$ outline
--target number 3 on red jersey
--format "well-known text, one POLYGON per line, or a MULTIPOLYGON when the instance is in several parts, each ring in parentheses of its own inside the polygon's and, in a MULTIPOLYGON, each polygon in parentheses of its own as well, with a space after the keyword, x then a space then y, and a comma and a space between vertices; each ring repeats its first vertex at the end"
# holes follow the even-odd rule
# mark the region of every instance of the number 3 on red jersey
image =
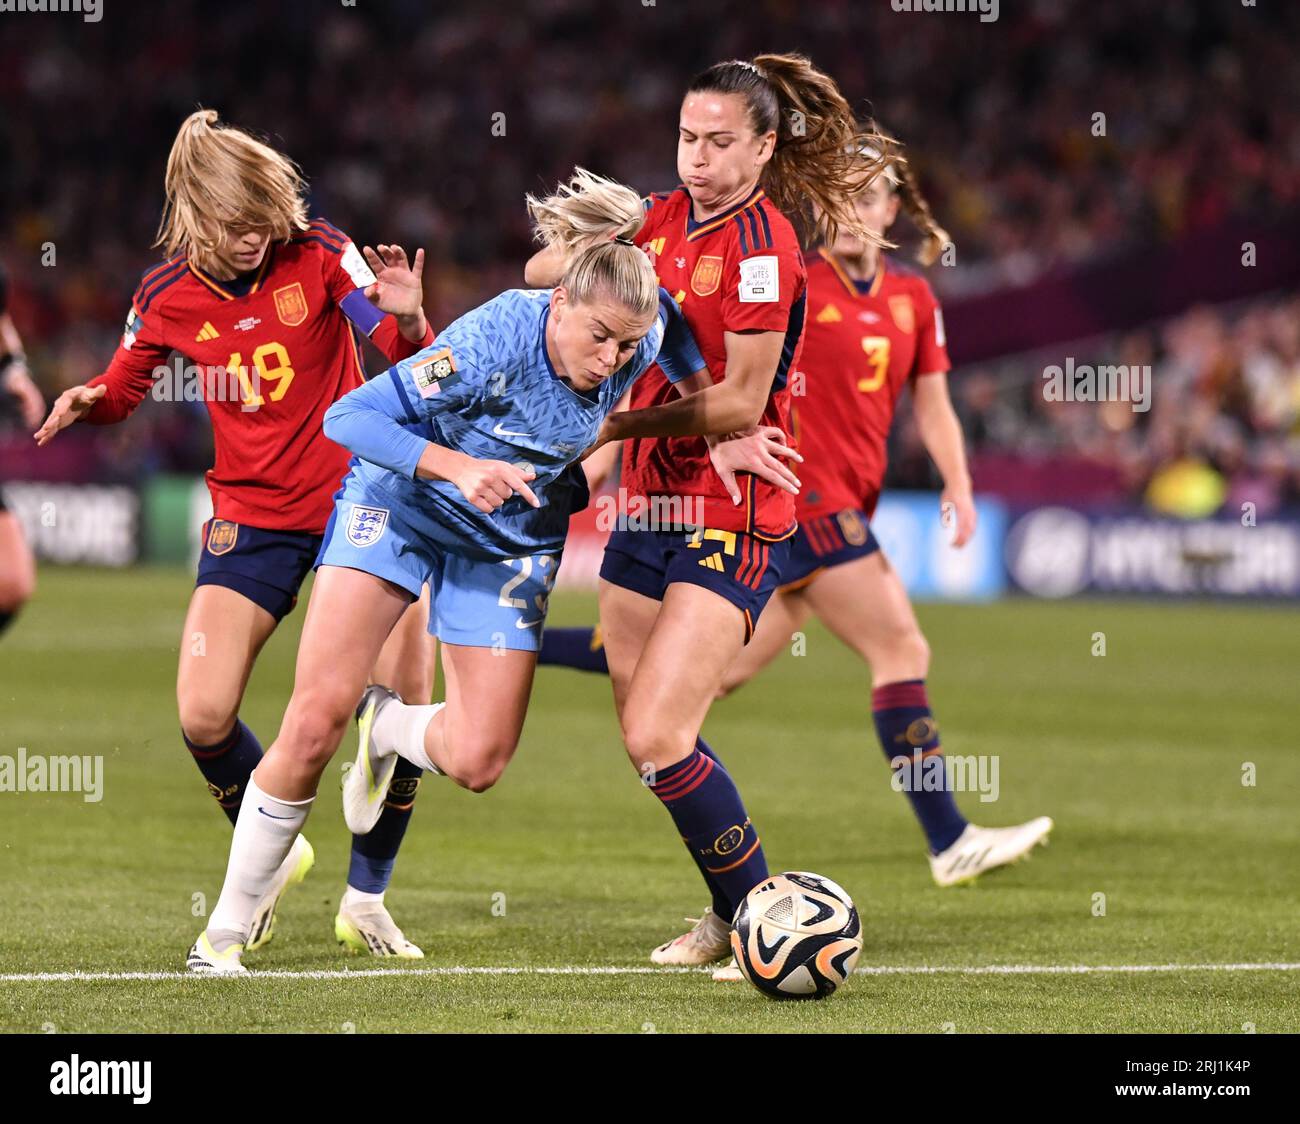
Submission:
POLYGON ((867 357, 868 364, 873 373, 868 377, 858 379, 857 387, 860 392, 869 393, 877 391, 885 382, 888 373, 891 351, 891 342, 888 337, 878 336, 862 337, 861 345, 867 357))

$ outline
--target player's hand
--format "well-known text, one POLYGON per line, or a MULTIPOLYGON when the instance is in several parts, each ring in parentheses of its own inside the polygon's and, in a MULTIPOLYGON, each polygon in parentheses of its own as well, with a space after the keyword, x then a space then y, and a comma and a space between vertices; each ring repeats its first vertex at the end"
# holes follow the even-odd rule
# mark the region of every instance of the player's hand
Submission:
POLYGON ((369 246, 363 247, 363 253, 377 280, 365 289, 365 295, 379 310, 400 317, 411 317, 421 313, 423 300, 422 275, 424 264, 424 249, 417 249, 413 264, 409 264, 404 248, 396 245, 380 245, 377 252, 369 246))
POLYGON ((488 514, 499 508, 516 493, 534 507, 541 507, 538 499, 527 483, 536 478, 536 473, 500 460, 483 460, 467 456, 462 467, 449 478, 473 506, 488 514))
POLYGON ((31 378, 24 362, 16 358, 5 371, 3 388, 18 401, 23 424, 27 426, 35 426, 41 421, 45 407, 44 399, 39 389, 31 378))
POLYGON ((961 489, 945 488, 941 494, 941 523, 946 528, 955 528, 951 545, 957 548, 964 547, 974 535, 977 521, 976 510, 972 494, 969 489, 961 489))
POLYGON ((72 387, 60 395, 45 422, 35 434, 35 440, 39 446, 44 446, 60 431, 80 420, 87 414, 96 402, 106 394, 108 388, 103 384, 94 387, 80 386, 72 387))
POLYGON ((710 459, 715 471, 723 483, 734 504, 740 504, 742 496, 736 477, 737 472, 747 472, 787 492, 797 495, 801 486, 799 478, 779 457, 802 464, 803 457, 785 444, 786 437, 781 429, 771 426, 760 426, 739 435, 732 435, 710 444, 710 459))

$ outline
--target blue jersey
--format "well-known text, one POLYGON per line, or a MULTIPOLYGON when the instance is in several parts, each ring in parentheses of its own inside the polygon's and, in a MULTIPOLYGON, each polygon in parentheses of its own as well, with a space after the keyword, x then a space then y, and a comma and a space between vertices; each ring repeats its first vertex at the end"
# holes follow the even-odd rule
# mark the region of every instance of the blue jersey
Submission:
POLYGON ((509 290, 458 319, 440 333, 434 344, 338 400, 325 415, 325 433, 361 458, 351 471, 365 483, 384 489, 439 544, 481 558, 511 558, 559 548, 564 542, 570 515, 588 502, 585 478, 576 460, 595 440, 601 424, 638 377, 657 361, 674 382, 706 366, 672 297, 661 290, 658 318, 629 361, 591 391, 580 393, 557 375, 544 346, 551 290, 509 290), (506 461, 537 473, 530 485, 542 505, 536 509, 516 494, 490 515, 475 508, 450 481, 417 479, 413 474, 428 441, 478 458, 506 461))

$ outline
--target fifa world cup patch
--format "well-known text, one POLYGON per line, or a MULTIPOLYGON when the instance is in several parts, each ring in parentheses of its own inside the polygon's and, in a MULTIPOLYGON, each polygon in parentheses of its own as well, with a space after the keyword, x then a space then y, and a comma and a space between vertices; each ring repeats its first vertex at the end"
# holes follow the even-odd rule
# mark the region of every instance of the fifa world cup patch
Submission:
POLYGON ((411 368, 411 375, 417 390, 423 399, 439 393, 444 388, 450 385, 452 378, 456 373, 457 367, 450 348, 444 348, 415 364, 411 368))
POLYGON ((207 542, 208 553, 215 556, 221 556, 231 551, 236 546, 239 529, 239 525, 225 520, 213 520, 209 527, 207 542))
POLYGON ((345 536, 351 544, 360 548, 368 547, 378 541, 385 530, 390 512, 386 509, 376 508, 354 504, 350 513, 345 536))
POLYGON ((740 279, 738 289, 738 300, 743 303, 775 302, 779 300, 779 277, 778 258, 774 255, 765 255, 745 259, 740 262, 740 279))

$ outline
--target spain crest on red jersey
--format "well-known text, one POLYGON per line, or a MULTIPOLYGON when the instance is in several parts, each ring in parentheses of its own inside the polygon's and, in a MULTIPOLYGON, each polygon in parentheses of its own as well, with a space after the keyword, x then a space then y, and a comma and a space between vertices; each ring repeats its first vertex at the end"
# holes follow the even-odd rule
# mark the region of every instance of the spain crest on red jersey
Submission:
POLYGON ((906 334, 913 333, 915 326, 914 309, 912 298, 906 294, 898 294, 888 297, 888 303, 891 315, 898 330, 906 334))
POLYGON ((711 295, 718 290, 722 274, 723 260, 720 256, 704 255, 699 258, 692 275, 691 282, 691 289, 700 297, 711 295))
POLYGON ((301 282, 295 282, 290 285, 275 290, 273 295, 278 319, 285 325, 291 327, 297 326, 304 322, 308 314, 308 306, 301 282))

